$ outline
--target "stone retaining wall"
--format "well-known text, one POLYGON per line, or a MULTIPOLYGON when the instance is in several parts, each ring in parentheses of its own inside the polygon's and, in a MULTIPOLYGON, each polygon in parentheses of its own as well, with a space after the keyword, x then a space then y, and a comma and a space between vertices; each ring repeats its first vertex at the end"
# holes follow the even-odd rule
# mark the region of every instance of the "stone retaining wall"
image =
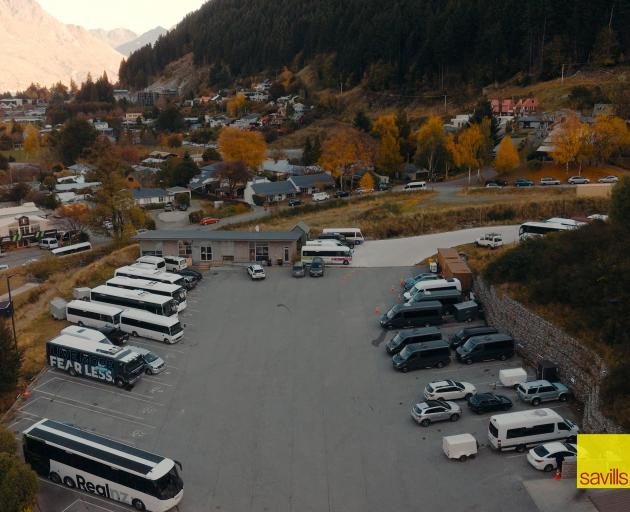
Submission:
POLYGON ((583 433, 623 433, 623 429, 610 420, 604 417, 599 410, 599 394, 600 384, 608 369, 606 364, 599 355, 559 328, 529 310, 519 302, 498 292, 495 287, 486 285, 478 276, 474 284, 474 290, 479 300, 483 304, 488 323, 512 335, 517 342, 518 353, 535 368, 542 359, 552 360, 559 366, 561 380, 571 388, 573 394, 583 405, 583 433))

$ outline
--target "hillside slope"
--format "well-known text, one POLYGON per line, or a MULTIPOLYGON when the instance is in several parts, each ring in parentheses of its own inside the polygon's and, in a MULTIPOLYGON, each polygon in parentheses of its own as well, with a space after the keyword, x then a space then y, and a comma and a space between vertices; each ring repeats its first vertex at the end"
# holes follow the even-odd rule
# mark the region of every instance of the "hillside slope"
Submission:
POLYGON ((116 81, 122 55, 83 28, 62 23, 45 12, 35 0, 0 0, 0 56, 0 91, 14 91, 24 89, 34 81, 44 85, 50 85, 58 81, 69 83, 70 79, 80 82, 84 80, 89 71, 94 75, 100 75, 105 71, 111 80, 116 81))
POLYGON ((119 45, 115 46, 116 50, 122 54, 127 56, 139 49, 145 46, 154 44, 160 36, 165 35, 168 31, 163 27, 159 26, 154 28, 119 45))

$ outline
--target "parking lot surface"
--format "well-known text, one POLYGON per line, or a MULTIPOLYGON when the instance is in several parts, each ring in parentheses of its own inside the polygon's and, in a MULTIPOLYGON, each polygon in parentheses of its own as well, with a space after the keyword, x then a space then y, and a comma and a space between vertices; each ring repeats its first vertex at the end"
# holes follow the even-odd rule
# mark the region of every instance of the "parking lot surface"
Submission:
MULTIPOLYGON (((136 338, 130 343, 149 347, 165 359, 168 369, 157 376, 145 377, 130 391, 49 369, 34 385, 31 396, 21 405, 10 426, 17 433, 42 417, 67 422, 183 462, 185 492, 179 511, 340 511, 411 511, 445 509, 456 511, 537 511, 523 481, 552 478, 529 467, 524 454, 497 453, 487 448, 488 415, 473 415, 462 401, 463 415, 459 421, 438 423, 423 429, 411 420, 410 410, 429 381, 451 378, 472 382, 479 391, 493 390, 501 368, 519 367, 519 359, 462 366, 455 362, 442 369, 421 370, 404 374, 395 372, 383 344, 394 333, 381 331, 377 316, 398 299, 400 278, 412 273, 412 269, 398 268, 371 269, 329 268, 323 278, 291 278, 289 269, 272 267, 265 281, 251 282, 243 268, 211 270, 199 286, 189 294, 188 308, 180 317, 186 328, 183 342, 171 346, 136 338), (472 432, 481 445, 477 458, 462 463, 448 460, 442 452, 442 435, 472 432)), ((38 502, 41 512, 127 510, 116 503, 61 488, 43 481, 38 502)), ((562 415, 573 419, 569 404, 548 403, 562 415)), ((515 401, 514 411, 531 407, 517 401, 513 390, 503 392, 515 401)), ((443 330, 447 336, 463 326, 446 323, 443 330)))

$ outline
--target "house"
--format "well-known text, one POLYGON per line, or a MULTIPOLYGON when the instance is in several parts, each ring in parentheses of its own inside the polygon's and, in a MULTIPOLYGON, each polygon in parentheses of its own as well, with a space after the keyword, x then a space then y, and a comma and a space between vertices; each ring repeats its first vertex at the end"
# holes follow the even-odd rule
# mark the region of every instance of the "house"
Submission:
POLYGON ((299 190, 299 193, 311 195, 312 194, 323 189, 335 187, 335 181, 332 176, 326 173, 322 173, 320 174, 311 174, 291 176, 288 181, 293 184, 295 188, 299 190))
POLYGON ((444 127, 452 127, 453 130, 457 130, 461 129, 465 127, 469 124, 471 118, 471 114, 459 114, 450 120, 450 122, 444 127))
POLYGON ((93 169, 90 165, 79 163, 67 167, 67 170, 71 171, 73 174, 83 176, 87 173, 93 170, 93 169))
POLYGON ((263 92, 268 91, 271 87, 271 80, 267 79, 254 85, 253 89, 258 92, 263 92))
POLYGON ((515 112, 515 102, 511 99, 507 99, 495 98, 490 101, 493 113, 493 114, 498 115, 506 114, 511 115, 515 112))
POLYGON ((523 98, 519 100, 515 107, 517 112, 521 115, 525 115, 535 113, 539 107, 537 99, 534 97, 526 97, 528 98, 523 98))
POLYGON ((275 159, 268 159, 263 161, 261 165, 261 169, 263 173, 270 173, 277 176, 286 176, 293 173, 293 165, 289 163, 289 160, 285 159, 273 160, 275 159))
POLYGON ((214 175, 221 162, 216 163, 210 164, 205 166, 200 169, 200 174, 192 178, 189 184, 190 191, 207 192, 211 189, 213 189, 220 185, 220 179, 214 175))
POLYGON ((57 182, 55 186, 55 192, 68 192, 72 191, 98 187, 102 183, 98 182, 90 182, 86 181, 84 175, 77 175, 73 176, 69 176, 61 177, 57 178, 57 182))
POLYGON ((270 203, 282 201, 290 197, 294 197, 300 191, 293 183, 287 180, 272 182, 266 179, 256 179, 247 183, 244 192, 244 201, 251 205, 255 205, 254 196, 261 196, 265 202, 270 203))
POLYGON ((519 129, 539 129, 543 127, 543 120, 541 116, 533 115, 527 115, 521 116, 518 120, 518 125, 519 129))
POLYGON ((26 202, 20 206, 0 208, 0 239, 2 246, 14 244, 18 247, 25 247, 37 242, 42 238, 50 234, 57 233, 52 224, 52 219, 46 216, 45 212, 41 210, 32 202, 26 202))
POLYGON ((262 262, 269 262, 287 264, 298 257, 300 249, 306 238, 305 230, 309 227, 304 225, 285 232, 227 231, 211 231, 203 229, 153 230, 137 234, 134 238, 139 244, 142 255, 166 256, 165 255, 179 256, 192 259, 193 264, 204 264, 215 265, 237 263, 262 262))
POLYGON ((244 92, 243 94, 247 99, 249 101, 257 102, 261 103, 266 101, 269 99, 269 95, 261 91, 256 91, 254 92, 244 92))
POLYGON ((108 123, 104 121, 92 120, 91 123, 96 131, 103 135, 109 136, 113 136, 114 133, 113 128, 110 127, 108 123))
POLYGON ((232 122, 232 125, 238 128, 243 129, 248 129, 261 126, 260 116, 256 114, 250 114, 232 122))
POLYGON ((114 89, 113 93, 114 99, 115 101, 119 101, 124 100, 128 102, 132 101, 132 98, 128 89, 114 89))
POLYGON ((187 188, 183 187, 179 187, 175 186, 177 187, 171 187, 166 189, 167 195, 169 201, 174 201, 177 195, 180 194, 187 194, 190 200, 191 196, 191 190, 187 188))
POLYGON ((130 123, 137 123, 139 119, 141 122, 142 118, 142 113, 140 112, 129 112, 125 113, 125 122, 130 123))
POLYGON ((231 120, 225 116, 215 116, 205 115, 205 121, 207 125, 211 128, 218 128, 226 126, 231 120))
POLYGON ((144 188, 140 189, 136 189, 132 190, 133 199, 138 206, 161 205, 168 202, 168 195, 166 190, 159 188, 144 188))
POLYGON ((83 196, 78 196, 75 192, 59 192, 55 193, 55 196, 60 203, 64 204, 68 204, 76 202, 78 200, 83 198, 83 196))

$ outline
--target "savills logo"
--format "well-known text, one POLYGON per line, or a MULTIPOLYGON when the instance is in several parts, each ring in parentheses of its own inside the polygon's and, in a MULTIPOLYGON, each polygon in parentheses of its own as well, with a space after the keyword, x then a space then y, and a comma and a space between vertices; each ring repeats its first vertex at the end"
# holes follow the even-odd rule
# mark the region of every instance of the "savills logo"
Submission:
POLYGON ((577 488, 630 488, 630 434, 579 434, 577 443, 578 447, 577 468, 577 488))

